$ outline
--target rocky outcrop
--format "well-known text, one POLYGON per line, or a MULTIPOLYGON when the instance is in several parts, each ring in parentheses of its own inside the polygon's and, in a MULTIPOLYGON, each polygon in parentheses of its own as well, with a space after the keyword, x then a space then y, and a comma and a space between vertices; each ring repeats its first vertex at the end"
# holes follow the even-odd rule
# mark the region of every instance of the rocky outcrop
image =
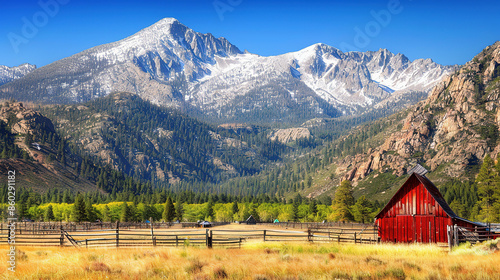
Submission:
POLYGON ((298 128, 278 129, 271 132, 268 136, 268 138, 274 141, 278 141, 285 144, 296 140, 299 139, 312 137, 312 136, 308 128, 300 127, 298 128))
POLYGON ((409 113, 401 124, 401 129, 388 136, 382 145, 364 154, 346 158, 338 166, 338 171, 345 170, 343 178, 348 180, 357 181, 365 177, 374 170, 381 172, 391 171, 395 174, 402 175, 408 167, 417 162, 424 163, 433 171, 443 164, 445 174, 452 177, 458 177, 463 175, 467 166, 478 164, 488 153, 495 157, 500 153, 499 137, 500 125, 500 42, 497 43, 487 48, 454 74, 446 78, 435 87, 427 99, 414 106, 413 111, 409 113))
POLYGON ((22 103, 14 102, 4 102, 0 108, 0 119, 9 125, 12 133, 17 134, 28 134, 26 133, 34 134, 37 128, 42 128, 49 132, 55 133, 54 126, 50 119, 49 119, 38 112, 28 108, 24 107, 22 103))

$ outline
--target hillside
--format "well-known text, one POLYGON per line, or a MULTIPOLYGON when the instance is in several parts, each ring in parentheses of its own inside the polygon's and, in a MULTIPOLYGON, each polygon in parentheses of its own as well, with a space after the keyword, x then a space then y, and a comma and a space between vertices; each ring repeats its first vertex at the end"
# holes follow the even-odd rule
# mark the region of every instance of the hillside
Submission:
POLYGON ((3 140, 0 146, 2 153, 0 159, 0 172, 5 175, 9 170, 16 171, 16 186, 33 189, 38 192, 44 192, 49 189, 55 188, 61 190, 68 189, 74 191, 97 191, 96 184, 85 178, 80 178, 77 170, 71 166, 77 158, 70 156, 66 156, 66 149, 61 146, 61 140, 56 132, 51 120, 34 110, 24 107, 22 103, 10 102, 5 102, 0 105, 0 130, 3 140))
POLYGON ((388 199, 404 179, 407 170, 418 163, 430 170, 429 178, 439 185, 455 180, 464 181, 474 179, 485 156, 489 154, 494 159, 500 152, 499 128, 500 124, 500 41, 486 48, 472 60, 434 87, 429 97, 405 111, 366 125, 357 127, 347 136, 335 141, 318 154, 327 163, 324 168, 317 169, 317 178, 330 176, 333 180, 318 181, 314 180, 313 188, 305 191, 311 194, 331 193, 331 189, 342 180, 346 179, 355 182, 357 195, 366 194, 378 199, 388 199))
POLYGON ((184 115, 176 110, 156 106, 134 94, 126 93, 115 93, 88 103, 77 105, 65 105, 42 107, 43 113, 56 122, 56 129, 66 136, 66 140, 78 147, 85 153, 114 168, 142 180, 150 180, 162 183, 172 183, 187 180, 215 183, 231 177, 254 174, 260 171, 265 164, 279 159, 284 146, 268 140, 265 133, 261 133, 259 127, 237 130, 212 126, 184 115))

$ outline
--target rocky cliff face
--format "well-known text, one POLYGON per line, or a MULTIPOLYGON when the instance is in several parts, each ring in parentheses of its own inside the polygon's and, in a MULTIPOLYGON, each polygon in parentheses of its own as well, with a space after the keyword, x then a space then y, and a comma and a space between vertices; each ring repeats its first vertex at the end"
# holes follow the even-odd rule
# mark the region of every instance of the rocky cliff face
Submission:
POLYGON ((478 165, 488 152, 495 158, 500 152, 499 136, 500 118, 500 41, 493 45, 486 48, 472 60, 455 73, 441 81, 432 91, 428 98, 413 107, 411 111, 400 125, 400 130, 388 136, 382 145, 363 154, 347 157, 339 165, 339 172, 345 174, 343 178, 355 181, 362 179, 373 171, 386 172, 392 172, 398 175, 403 175, 410 166, 417 162, 424 163, 432 172, 440 168, 443 175, 451 177, 462 177, 469 167, 478 165))
POLYGON ((312 137, 312 136, 308 128, 299 127, 299 128, 278 129, 271 132, 268 137, 269 138, 274 141, 278 141, 285 144, 296 140, 299 139, 312 137))
POLYGON ((34 110, 24 107, 22 103, 14 102, 5 102, 1 104, 0 111, 0 119, 9 125, 13 134, 28 134, 26 133, 34 134, 41 128, 49 132, 55 133, 55 129, 51 120, 34 110))

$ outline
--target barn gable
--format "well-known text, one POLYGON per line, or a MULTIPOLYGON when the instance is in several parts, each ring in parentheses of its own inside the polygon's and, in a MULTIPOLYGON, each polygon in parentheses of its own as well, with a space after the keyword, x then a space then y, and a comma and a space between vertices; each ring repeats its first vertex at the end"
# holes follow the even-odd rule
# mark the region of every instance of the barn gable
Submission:
POLYGON ((427 177, 412 173, 412 174, 381 211, 376 216, 377 219, 392 211, 394 215, 407 214, 407 215, 428 214, 435 212, 429 207, 416 207, 418 206, 422 206, 422 203, 431 203, 433 199, 436 203, 433 206, 440 209, 433 209, 452 218, 458 218, 458 217, 449 206, 446 202, 437 188, 427 177), (424 192, 426 191, 430 196, 430 197, 424 192))
POLYGON ((391 199, 387 205, 376 215, 376 220, 379 230, 379 235, 382 241, 401 242, 447 242, 447 226, 456 224, 462 226, 466 226, 473 227, 477 224, 458 217, 448 205, 435 185, 427 178, 414 172, 401 187, 391 199))

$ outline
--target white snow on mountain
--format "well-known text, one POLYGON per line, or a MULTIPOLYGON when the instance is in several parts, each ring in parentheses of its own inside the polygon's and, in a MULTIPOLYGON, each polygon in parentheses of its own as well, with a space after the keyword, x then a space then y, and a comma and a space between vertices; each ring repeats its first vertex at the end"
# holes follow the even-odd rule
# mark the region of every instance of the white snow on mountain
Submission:
POLYGON ((0 85, 6 84, 7 83, 13 80, 18 79, 23 77, 32 71, 36 69, 36 67, 37 66, 26 63, 16 67, 11 67, 0 65, 0 85))
MULTIPOLYGON (((388 99, 393 95, 401 96, 410 91, 427 91, 453 68, 440 65, 429 59, 418 59, 412 62, 402 54, 394 54, 384 49, 374 52, 352 52, 344 53, 333 47, 323 44, 316 44, 298 51, 275 56, 266 57, 241 51, 224 38, 217 38, 212 35, 195 32, 172 18, 166 18, 125 39, 112 43, 95 47, 34 71, 44 86, 33 86, 33 91, 46 89, 44 97, 46 102, 79 102, 108 94, 114 91, 124 91, 133 92, 150 101, 167 106, 191 106, 207 114, 214 114, 238 102, 246 106, 237 98, 245 98, 251 102, 278 91, 290 101, 311 106, 311 110, 320 111, 318 98, 334 107, 351 108, 366 108, 388 99), (69 77, 62 82, 61 76, 69 77)), ((239 108, 243 111, 262 108, 263 104, 257 104, 254 109, 239 108)), ((12 85, 2 90, 11 91, 17 89, 12 85)))

